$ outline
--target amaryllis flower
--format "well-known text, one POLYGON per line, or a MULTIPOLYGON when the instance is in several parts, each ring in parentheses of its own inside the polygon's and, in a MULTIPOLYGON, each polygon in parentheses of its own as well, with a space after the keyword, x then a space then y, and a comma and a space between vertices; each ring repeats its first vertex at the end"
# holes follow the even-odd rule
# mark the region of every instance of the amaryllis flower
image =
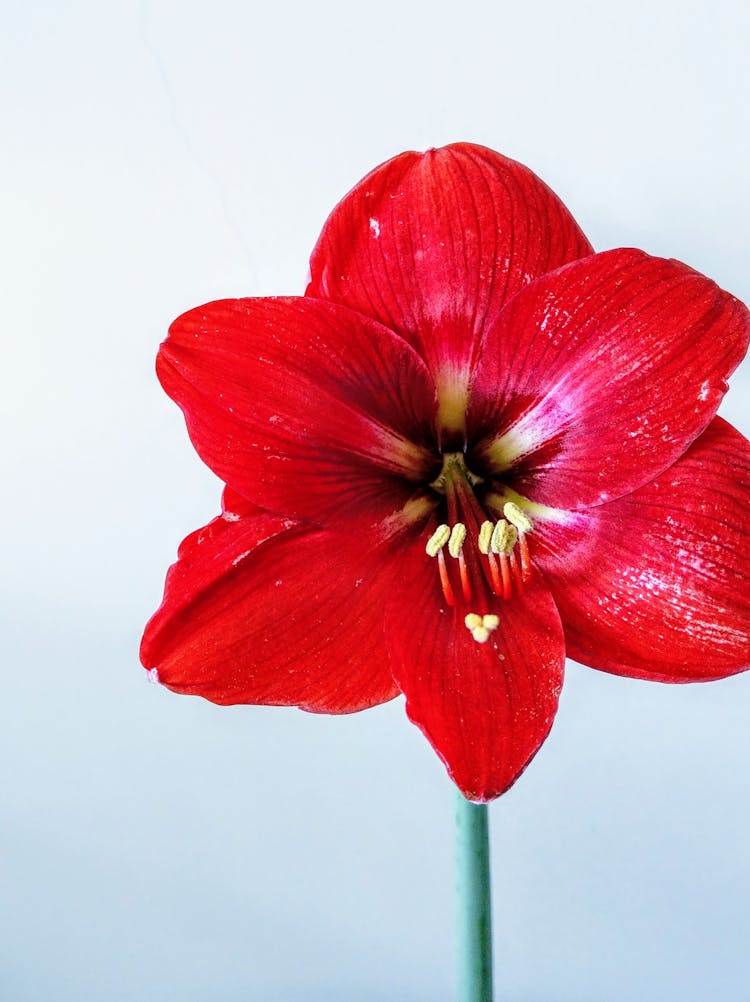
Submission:
POLYGON ((750 532, 750 444, 716 414, 730 375, 747 350, 750 318, 744 306, 688 266, 629 249, 594 253, 561 201, 528 169, 483 148, 456 145, 422 154, 404 153, 369 174, 333 211, 315 248, 306 297, 227 300, 196 308, 175 321, 157 359, 161 384, 182 409, 198 454, 226 484, 222 515, 184 541, 167 579, 163 604, 147 626, 142 661, 170 689, 224 703, 285 704, 327 714, 360 710, 404 693, 408 715, 424 732, 467 798, 479 801, 495 798, 513 783, 543 742, 556 712, 565 656, 611 673, 675 682, 720 678, 750 665, 750 598, 747 545, 750 532))

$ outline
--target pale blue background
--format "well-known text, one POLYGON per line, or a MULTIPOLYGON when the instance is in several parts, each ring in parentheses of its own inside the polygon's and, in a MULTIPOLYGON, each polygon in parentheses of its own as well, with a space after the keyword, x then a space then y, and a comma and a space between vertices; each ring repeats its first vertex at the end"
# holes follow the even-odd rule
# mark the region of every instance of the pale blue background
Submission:
MULTIPOLYGON (((173 316, 217 296, 302 292, 309 249, 334 202, 368 169, 396 152, 462 139, 482 142, 528 163, 561 194, 598 248, 629 244, 685 260, 749 300, 748 8, 738 3, 632 2, 453 3, 282 3, 44 2, 25 7, 7 0, 2 9, 0 210, 3 353, 0 374, 3 443, 2 612, 0 998, 13 1002, 85 1000, 313 1002, 327 1000, 442 1002, 453 997, 452 793, 436 757, 404 717, 400 703, 342 720, 260 708, 222 709, 147 685, 135 655, 141 627, 160 599, 163 575, 181 537, 217 512, 218 485, 193 454, 178 414, 151 374, 155 349, 173 316)), ((673 688, 618 679, 571 665, 554 732, 520 783, 491 809, 498 998, 520 1002, 697 1002, 750 999, 749 849, 750 675, 710 686, 673 688)), ((737 374, 724 414, 750 434, 750 367, 737 374)))

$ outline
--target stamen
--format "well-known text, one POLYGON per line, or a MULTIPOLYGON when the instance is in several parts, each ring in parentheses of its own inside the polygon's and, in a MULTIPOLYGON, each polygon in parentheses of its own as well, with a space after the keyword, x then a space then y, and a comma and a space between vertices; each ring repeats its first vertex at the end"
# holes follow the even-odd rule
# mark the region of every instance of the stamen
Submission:
POLYGON ((446 602, 450 606, 455 606, 456 602, 454 593, 450 581, 443 550, 442 549, 437 553, 439 573, 441 585, 446 602))
POLYGON ((515 526, 519 533, 523 533, 531 531, 533 527, 533 523, 529 517, 518 505, 513 502, 505 502, 503 510, 504 516, 511 524, 515 526))
POLYGON ((448 541, 451 535, 451 531, 449 526, 445 524, 440 524, 429 539, 426 545, 426 551, 429 556, 435 557, 448 541))
POLYGON ((518 551, 514 549, 509 556, 511 571, 513 577, 520 591, 524 581, 522 567, 519 558, 518 551))
POLYGON ((502 580, 502 595, 505 600, 511 599, 512 591, 512 583, 510 557, 503 552, 499 557, 502 580))
POLYGON ((519 557, 514 556, 514 574, 520 583, 527 583, 531 576, 531 563, 529 549, 526 534, 532 530, 533 523, 530 517, 514 502, 506 502, 503 509, 505 517, 518 531, 519 557))
POLYGON ((516 527, 503 519, 501 519, 496 525, 493 531, 491 542, 491 547, 493 552, 501 554, 509 554, 513 549, 518 538, 518 531, 516 527))
MULTIPOLYGON (((425 545, 426 555, 438 558, 441 586, 446 602, 450 605, 472 606, 494 594, 507 600, 516 592, 520 592, 533 573, 529 544, 525 536, 533 527, 532 517, 526 512, 529 508, 536 513, 536 507, 512 491, 496 494, 483 492, 477 497, 476 486, 484 482, 467 468, 463 452, 444 453, 441 473, 431 484, 433 491, 444 497, 444 513, 445 522, 437 526, 425 545), (487 519, 487 504, 491 513, 503 514, 496 522, 487 519), (480 554, 488 559, 485 565, 476 557, 480 554), (451 566, 448 555, 454 559, 457 566, 451 566)), ((494 626, 491 620, 490 627, 483 623, 473 625, 479 642, 485 642, 494 626)))
POLYGON ((463 552, 460 549, 458 556, 459 568, 463 597, 467 602, 471 600, 471 589, 469 576, 463 552))
POLYGON ((452 528, 448 542, 448 550, 451 556, 455 558, 459 558, 466 536, 466 527, 462 522, 457 522, 452 528))
POLYGON ((502 518, 494 527, 491 542, 491 556, 498 553, 499 567, 499 574, 494 562, 494 556, 491 561, 490 566, 493 582, 494 592, 507 600, 511 597, 512 591, 511 567, 509 561, 509 555, 513 550, 519 535, 517 528, 502 518))
POLYGON ((492 523, 489 521, 484 521, 480 527, 478 537, 478 548, 482 554, 489 554, 490 550, 492 536, 494 531, 492 523))
POLYGON ((528 541, 524 532, 519 533, 519 547, 521 571, 522 580, 525 583, 529 581, 531 576, 531 565, 528 541))
POLYGON ((489 551, 487 555, 489 564, 493 590, 495 594, 499 596, 503 594, 503 586, 496 556, 492 551, 489 551))
POLYGON ((439 525, 427 542, 425 549, 427 554, 432 557, 437 556, 440 579, 443 594, 448 605, 455 606, 456 601, 444 555, 444 548, 447 542, 449 554, 458 560, 462 592, 466 601, 471 600, 471 591, 469 575, 462 549, 467 533, 465 524, 459 522, 454 525, 452 529, 446 524, 439 525))

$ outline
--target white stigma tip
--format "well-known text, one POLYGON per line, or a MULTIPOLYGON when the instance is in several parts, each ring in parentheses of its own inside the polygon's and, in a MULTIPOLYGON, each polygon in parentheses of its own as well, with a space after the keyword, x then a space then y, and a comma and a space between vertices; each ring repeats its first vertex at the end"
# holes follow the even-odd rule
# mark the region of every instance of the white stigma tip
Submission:
POLYGON ((518 505, 513 502, 507 502, 504 506, 503 511, 506 519, 521 532, 529 532, 533 527, 533 523, 529 517, 518 505))
POLYGON ((492 614, 481 615, 476 613, 470 613, 465 616, 464 621, 466 627, 471 634, 473 639, 478 643, 486 643, 492 633, 499 625, 499 616, 492 614))
POLYGON ((151 669, 147 670, 147 682, 154 684, 159 684, 160 682, 158 670, 156 667, 151 669))
POLYGON ((464 524, 459 522, 454 525, 448 541, 448 546, 449 554, 456 559, 460 555, 466 536, 466 528, 464 524))
POLYGON ((449 526, 445 524, 441 524, 437 528, 428 541, 426 545, 426 551, 429 556, 435 557, 448 541, 451 536, 451 531, 449 526))

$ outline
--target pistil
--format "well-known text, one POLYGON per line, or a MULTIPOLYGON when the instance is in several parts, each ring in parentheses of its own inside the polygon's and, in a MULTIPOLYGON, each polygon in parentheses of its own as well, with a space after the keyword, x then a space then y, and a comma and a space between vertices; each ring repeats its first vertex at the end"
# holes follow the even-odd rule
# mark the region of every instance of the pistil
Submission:
POLYGON ((482 615, 475 613, 470 613, 465 616, 464 623, 471 633, 474 640, 479 643, 486 643, 490 635, 499 625, 500 620, 498 616, 494 614, 488 614, 482 615))

